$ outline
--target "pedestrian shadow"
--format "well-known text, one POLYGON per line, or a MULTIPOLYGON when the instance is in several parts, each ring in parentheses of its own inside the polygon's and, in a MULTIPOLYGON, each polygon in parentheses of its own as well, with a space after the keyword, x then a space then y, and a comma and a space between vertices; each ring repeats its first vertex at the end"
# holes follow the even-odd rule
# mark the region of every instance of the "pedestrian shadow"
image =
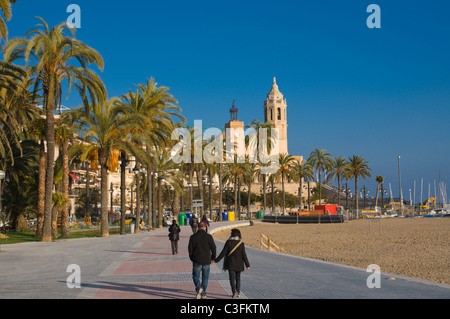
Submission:
MULTIPOLYGON (((157 299, 194 299, 196 296, 193 288, 193 284, 189 282, 178 282, 162 283, 158 285, 151 283, 147 284, 125 283, 109 282, 100 281, 95 283, 87 283, 81 284, 81 288, 86 289, 97 289, 93 297, 95 299, 157 299), (170 285, 176 285, 182 287, 170 287, 170 285)), ((211 291, 212 292, 207 294, 209 299, 220 299, 227 298, 226 295, 211 291)))

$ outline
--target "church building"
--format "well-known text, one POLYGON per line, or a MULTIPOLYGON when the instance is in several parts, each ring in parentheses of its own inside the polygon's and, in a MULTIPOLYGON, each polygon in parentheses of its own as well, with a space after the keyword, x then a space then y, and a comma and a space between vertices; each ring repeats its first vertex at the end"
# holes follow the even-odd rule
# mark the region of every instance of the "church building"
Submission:
MULTIPOLYGON (((272 86, 263 103, 264 119, 264 123, 272 123, 274 128, 278 129, 278 145, 279 149, 278 154, 289 154, 288 149, 288 138, 287 129, 288 125, 287 120, 287 102, 282 93, 281 93, 274 77, 272 86)), ((229 122, 225 124, 225 128, 232 128, 237 133, 236 138, 240 134, 244 134, 244 122, 238 120, 238 107, 237 109, 234 100, 230 112, 231 118, 229 122)), ((297 195, 298 197, 298 183, 294 182, 285 182, 285 188, 286 192, 297 195)), ((308 194, 305 182, 302 192, 302 197, 307 198, 308 194)), ((303 156, 300 156, 291 154, 296 160, 303 161, 303 156)), ((281 184, 276 184, 277 189, 281 190, 281 184)), ((256 186, 254 190, 255 193, 260 191, 256 186)), ((259 188, 263 187, 259 184, 259 188)))

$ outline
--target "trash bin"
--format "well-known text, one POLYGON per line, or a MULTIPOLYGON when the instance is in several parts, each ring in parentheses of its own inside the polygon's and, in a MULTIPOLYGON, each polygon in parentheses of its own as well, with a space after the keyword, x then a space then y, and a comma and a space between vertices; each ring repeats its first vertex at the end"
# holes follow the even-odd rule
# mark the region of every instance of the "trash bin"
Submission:
POLYGON ((135 230, 135 224, 134 223, 130 223, 130 233, 133 234, 134 234, 135 230))
POLYGON ((235 221, 235 212, 228 212, 228 221, 235 221))
POLYGON ((222 221, 228 221, 228 212, 222 212, 222 221))
POLYGON ((264 212, 262 211, 258 211, 257 214, 257 218, 259 219, 263 219, 264 217, 264 212))
POLYGON ((179 226, 183 226, 187 225, 185 223, 185 221, 187 217, 185 213, 180 213, 178 216, 178 217, 179 226))

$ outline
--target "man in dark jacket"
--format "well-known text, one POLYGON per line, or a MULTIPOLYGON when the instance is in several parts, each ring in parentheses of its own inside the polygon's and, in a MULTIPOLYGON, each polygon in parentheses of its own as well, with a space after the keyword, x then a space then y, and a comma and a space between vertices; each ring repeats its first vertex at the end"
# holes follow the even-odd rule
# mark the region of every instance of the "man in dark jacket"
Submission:
POLYGON ((197 299, 206 299, 206 291, 208 283, 210 270, 211 261, 215 259, 216 253, 216 247, 212 236, 206 232, 206 225, 201 222, 198 227, 198 231, 190 237, 188 248, 189 256, 190 259, 193 263, 193 279, 197 294, 197 299), (200 272, 202 275, 202 279, 200 283, 200 272))

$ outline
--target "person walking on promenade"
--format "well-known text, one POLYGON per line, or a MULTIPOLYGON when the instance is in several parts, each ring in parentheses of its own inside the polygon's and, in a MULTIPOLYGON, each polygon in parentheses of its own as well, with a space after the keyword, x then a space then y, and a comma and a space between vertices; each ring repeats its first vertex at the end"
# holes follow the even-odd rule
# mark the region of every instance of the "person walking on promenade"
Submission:
POLYGON ((206 225, 206 231, 208 234, 208 230, 210 226, 208 219, 206 215, 207 214, 204 214, 201 221, 202 222, 206 225))
POLYGON ((188 246, 189 257, 193 264, 193 271, 192 275, 197 295, 196 299, 206 299, 206 292, 208 284, 211 262, 215 259, 216 253, 216 246, 213 237, 206 232, 206 225, 201 222, 198 227, 198 231, 192 235, 191 235, 188 246), (200 274, 201 276, 201 282, 200 279, 200 274))
POLYGON ((178 248, 179 234, 181 231, 176 219, 173 219, 172 224, 169 228, 169 235, 168 235, 171 242, 172 253, 173 255, 178 254, 178 248))
POLYGON ((239 229, 232 229, 230 238, 226 242, 223 249, 219 255, 213 262, 218 262, 225 257, 224 262, 224 269, 228 270, 230 283, 233 295, 233 299, 239 298, 240 291, 241 285, 241 281, 240 276, 242 271, 244 271, 244 263, 248 271, 250 268, 250 264, 247 257, 245 250, 245 246, 241 238, 241 233, 239 229))
POLYGON ((197 232, 199 220, 198 219, 197 214, 193 214, 192 218, 190 220, 190 225, 193 233, 195 234, 197 232))

